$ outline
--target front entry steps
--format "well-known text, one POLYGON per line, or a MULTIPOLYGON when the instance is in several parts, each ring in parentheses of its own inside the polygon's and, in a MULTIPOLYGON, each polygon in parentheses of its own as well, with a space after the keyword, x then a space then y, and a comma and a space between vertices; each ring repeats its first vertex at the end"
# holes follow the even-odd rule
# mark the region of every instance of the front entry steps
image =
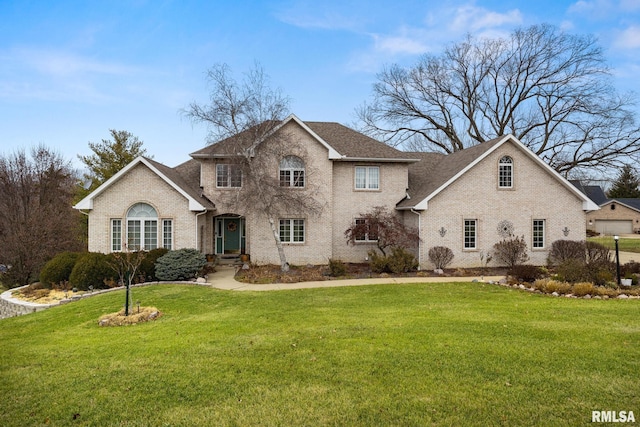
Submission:
POLYGON ((239 254, 221 254, 216 256, 216 263, 219 265, 241 265, 242 263, 241 259, 239 254))

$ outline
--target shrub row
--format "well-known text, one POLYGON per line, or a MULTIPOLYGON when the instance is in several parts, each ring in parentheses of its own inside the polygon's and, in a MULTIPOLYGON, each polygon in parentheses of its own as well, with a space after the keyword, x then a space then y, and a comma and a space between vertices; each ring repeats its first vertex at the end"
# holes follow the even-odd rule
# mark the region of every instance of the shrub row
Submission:
MULTIPOLYGON (((40 275, 40 282, 48 288, 60 286, 74 288, 82 290, 106 288, 119 285, 118 279, 117 263, 113 254, 107 254, 88 252, 81 253, 63 252, 51 259, 43 268, 40 275)), ((183 249, 172 251, 162 248, 158 248, 145 253, 142 261, 136 273, 133 283, 162 280, 188 280, 194 278, 199 273, 206 263, 206 257, 197 250, 189 249, 183 249)))
POLYGON ((412 253, 400 247, 393 247, 390 254, 385 256, 378 254, 375 250, 369 251, 368 255, 371 270, 375 273, 388 273, 399 274, 414 271, 418 268, 418 262, 412 253))

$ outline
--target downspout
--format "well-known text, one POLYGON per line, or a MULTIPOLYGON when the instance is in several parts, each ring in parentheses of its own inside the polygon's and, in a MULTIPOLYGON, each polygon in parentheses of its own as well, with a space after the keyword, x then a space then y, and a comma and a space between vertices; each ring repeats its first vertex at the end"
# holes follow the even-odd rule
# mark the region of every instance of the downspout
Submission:
POLYGON ((198 247, 199 243, 198 234, 198 220, 199 216, 206 214, 208 211, 206 208, 203 212, 199 213, 196 214, 195 227, 195 237, 196 249, 200 250, 201 253, 203 249, 198 247))
MULTIPOLYGON (((418 225, 419 237, 421 234, 421 214, 418 212, 413 209, 415 208, 411 208, 410 211, 415 214, 418 215, 418 225)), ((418 268, 420 271, 422 263, 421 254, 421 242, 419 239, 418 244, 418 268)))

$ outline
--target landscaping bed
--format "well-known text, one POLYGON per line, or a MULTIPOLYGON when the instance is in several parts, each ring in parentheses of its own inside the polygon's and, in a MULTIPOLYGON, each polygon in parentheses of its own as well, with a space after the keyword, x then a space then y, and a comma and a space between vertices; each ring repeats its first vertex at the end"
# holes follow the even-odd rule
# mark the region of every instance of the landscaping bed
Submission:
POLYGON ((372 273, 369 263, 344 263, 345 270, 343 274, 335 276, 331 274, 331 269, 326 265, 291 266, 289 272, 282 272, 279 265, 264 265, 258 266, 252 265, 247 269, 240 269, 236 275, 236 280, 246 283, 259 284, 286 283, 292 283, 312 281, 377 278, 400 277, 476 277, 480 278, 484 276, 506 276, 507 268, 493 268, 445 269, 441 275, 431 270, 423 270, 397 274, 387 273, 372 273))

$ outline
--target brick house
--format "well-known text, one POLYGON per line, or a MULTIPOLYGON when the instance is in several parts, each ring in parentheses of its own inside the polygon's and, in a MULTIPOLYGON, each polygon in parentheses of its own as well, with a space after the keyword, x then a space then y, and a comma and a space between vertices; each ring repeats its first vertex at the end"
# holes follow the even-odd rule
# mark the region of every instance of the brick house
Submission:
MULTIPOLYGON (((293 264, 326 264, 330 258, 348 262, 362 262, 375 244, 366 237, 352 246, 347 244, 343 232, 364 213, 377 206, 393 207, 406 224, 419 229, 422 242, 414 250, 422 268, 432 268, 426 253, 431 246, 448 246, 454 253, 453 267, 480 266, 480 256, 509 233, 526 237, 532 264, 544 264, 552 242, 559 239, 581 240, 585 238, 586 212, 599 209, 593 202, 512 136, 504 136, 450 155, 402 152, 337 123, 305 122, 292 115, 282 122, 275 133, 261 144, 278 144, 279 132, 286 132, 288 144, 279 163, 272 164, 273 176, 293 191, 312 191, 321 208, 314 212, 291 215, 282 213, 276 226, 289 262, 293 264), (295 154, 297 148, 304 148, 304 158, 286 154, 288 149, 295 154)), ((172 168, 144 157, 137 158, 75 206, 89 217, 89 250, 104 253, 122 250, 124 241, 131 247, 197 248, 204 253, 228 257, 247 252, 255 263, 279 263, 272 231, 263 214, 251 209, 240 210, 223 197, 231 191, 242 191, 243 176, 235 171, 226 139, 192 153, 191 160, 172 168)))
POLYGON ((586 229, 604 235, 620 235, 636 233, 640 233, 640 199, 636 198, 621 198, 609 199, 601 187, 597 185, 584 185, 579 181, 570 181, 575 186, 600 207, 600 210, 588 212, 586 220, 586 229))

